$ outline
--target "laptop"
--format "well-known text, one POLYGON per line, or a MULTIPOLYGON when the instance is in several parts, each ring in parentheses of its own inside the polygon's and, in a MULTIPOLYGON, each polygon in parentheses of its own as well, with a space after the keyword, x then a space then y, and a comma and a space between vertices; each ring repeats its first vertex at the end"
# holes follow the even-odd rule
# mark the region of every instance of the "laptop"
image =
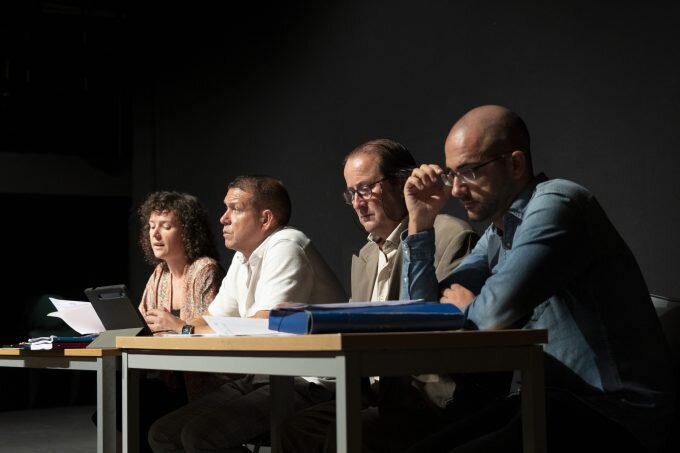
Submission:
POLYGON ((99 335, 88 347, 95 348, 115 347, 115 336, 150 336, 152 332, 135 303, 130 299, 126 286, 122 284, 89 288, 84 291, 106 330, 99 335))

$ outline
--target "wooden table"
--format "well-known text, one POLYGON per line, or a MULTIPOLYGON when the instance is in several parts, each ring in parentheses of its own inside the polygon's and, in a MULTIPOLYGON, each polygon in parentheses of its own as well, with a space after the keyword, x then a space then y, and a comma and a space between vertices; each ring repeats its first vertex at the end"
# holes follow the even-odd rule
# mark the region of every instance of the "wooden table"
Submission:
MULTIPOLYGON (((391 376, 434 373, 449 373, 520 370, 522 383, 522 412, 524 451, 528 453, 545 453, 545 399, 542 343, 547 342, 547 330, 500 330, 496 331, 473 331, 267 336, 232 337, 118 337, 116 345, 122 352, 123 394, 123 435, 124 451, 131 451, 137 447, 137 431, 135 381, 130 373, 140 369, 243 373, 271 375, 272 411, 272 428, 286 415, 285 402, 292 389, 292 376, 323 376, 336 378, 337 453, 361 452, 360 396, 360 376, 391 376)), ((272 439, 278 434, 273 428, 272 439)))
POLYGON ((99 453, 114 453, 116 449, 116 370, 120 363, 120 350, 113 348, 109 349, 80 348, 76 349, 31 351, 16 349, 0 349, 0 366, 7 367, 56 369, 97 371, 97 449, 99 453))

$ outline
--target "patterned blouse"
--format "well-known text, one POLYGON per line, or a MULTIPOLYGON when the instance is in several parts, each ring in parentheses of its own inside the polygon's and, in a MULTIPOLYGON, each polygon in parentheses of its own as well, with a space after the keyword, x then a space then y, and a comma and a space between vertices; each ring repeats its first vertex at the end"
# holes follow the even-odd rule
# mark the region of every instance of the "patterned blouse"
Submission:
MULTIPOLYGON (((179 311, 179 318, 183 320, 191 319, 207 313, 208 307, 215 297, 219 289, 224 273, 217 261, 208 257, 203 257, 196 260, 185 268, 184 289, 186 298, 179 311)), ((175 389, 182 384, 178 381, 183 373, 184 379, 188 400, 193 400, 217 388, 233 376, 226 374, 161 372, 160 377, 171 389, 175 389)), ((151 308, 167 308, 170 312, 171 302, 171 274, 165 262, 161 262, 155 268, 146 285, 139 308, 142 313, 151 308)))
MULTIPOLYGON (((219 289, 224 273, 216 261, 208 257, 203 257, 186 266, 184 279, 186 300, 181 305, 179 318, 183 320, 195 318, 207 312, 208 306, 214 299, 219 289)), ((171 275, 165 262, 161 262, 155 268, 146 285, 139 308, 143 313, 152 308, 167 308, 170 312, 171 302, 171 275)))

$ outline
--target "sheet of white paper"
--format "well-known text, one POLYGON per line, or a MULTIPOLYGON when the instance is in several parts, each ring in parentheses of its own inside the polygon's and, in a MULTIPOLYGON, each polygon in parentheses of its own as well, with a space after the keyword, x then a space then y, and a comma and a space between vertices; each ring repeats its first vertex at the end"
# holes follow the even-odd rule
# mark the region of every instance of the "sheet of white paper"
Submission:
POLYGON ((49 299, 58 311, 59 311, 76 307, 81 307, 85 305, 91 305, 90 302, 84 301, 63 300, 50 297, 49 299))
POLYGON ((49 313, 48 316, 57 317, 61 319, 74 330, 80 334, 84 334, 99 333, 105 331, 104 327, 90 302, 64 300, 49 298, 53 304, 57 308, 56 312, 49 313))
POLYGON ((211 328, 220 336, 256 335, 290 335, 288 334, 268 329, 268 319, 254 318, 224 317, 204 315, 203 317, 211 328))

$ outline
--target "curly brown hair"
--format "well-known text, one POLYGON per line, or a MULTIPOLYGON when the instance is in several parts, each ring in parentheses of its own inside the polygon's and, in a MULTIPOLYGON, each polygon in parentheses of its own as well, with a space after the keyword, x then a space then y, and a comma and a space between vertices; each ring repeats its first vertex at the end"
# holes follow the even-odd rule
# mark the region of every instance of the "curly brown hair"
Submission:
POLYGON ((155 265, 162 261, 154 256, 149 239, 149 220, 153 212, 160 213, 166 211, 173 212, 180 225, 181 237, 187 259, 191 263, 197 259, 206 256, 218 260, 219 258, 210 227, 207 213, 204 207, 194 195, 172 191, 158 191, 150 194, 138 210, 138 215, 141 225, 139 241, 146 260, 150 264, 155 265))

